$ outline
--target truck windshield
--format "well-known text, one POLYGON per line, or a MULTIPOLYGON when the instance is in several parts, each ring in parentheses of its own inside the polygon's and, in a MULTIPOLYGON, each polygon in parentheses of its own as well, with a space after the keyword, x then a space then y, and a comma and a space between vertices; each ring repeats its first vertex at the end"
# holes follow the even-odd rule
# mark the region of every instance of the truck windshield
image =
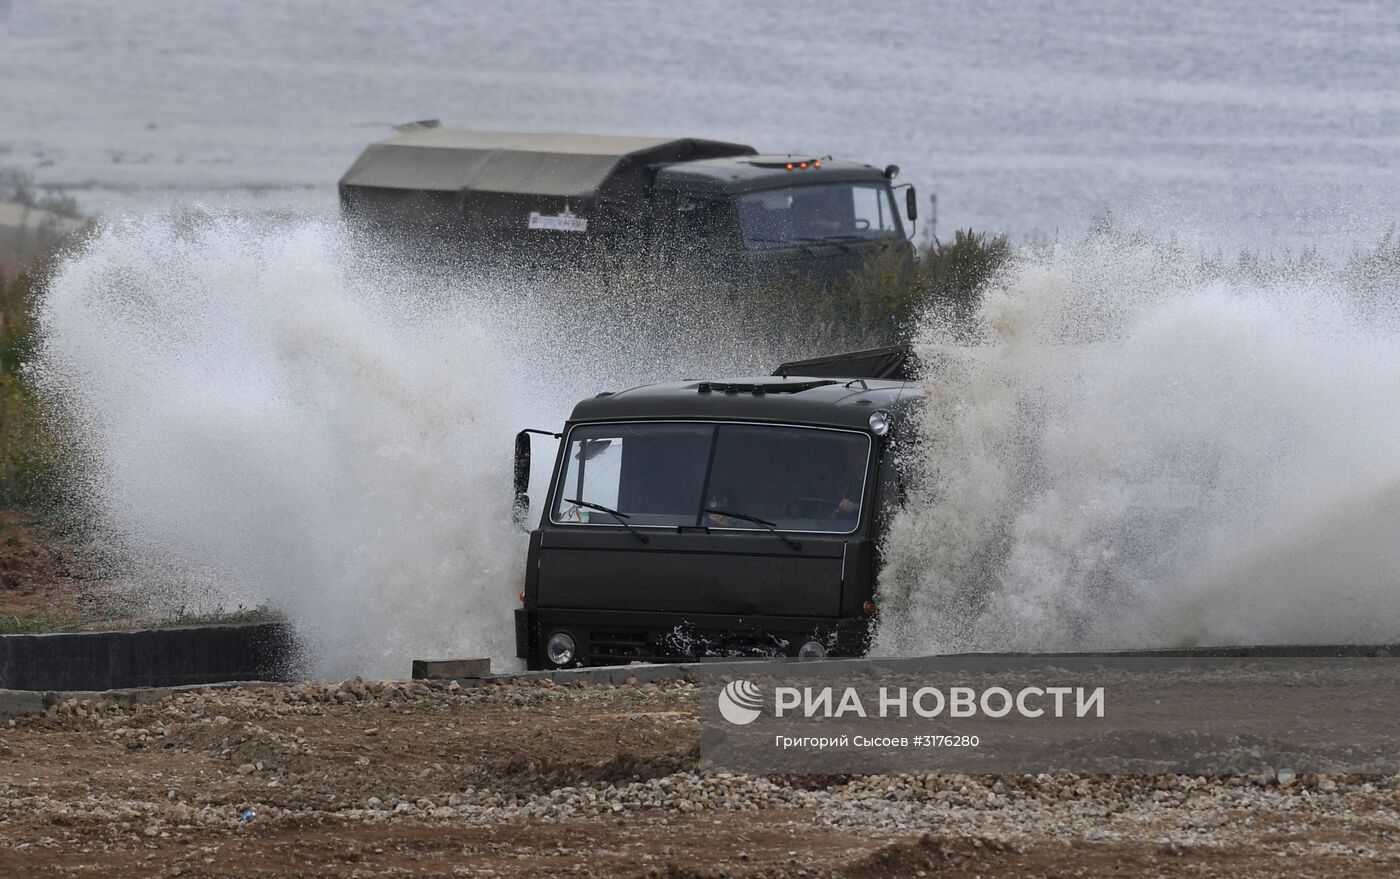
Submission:
POLYGON ((889 186, 879 183, 805 185, 756 192, 743 195, 738 200, 741 226, 746 247, 757 249, 785 246, 800 242, 858 238, 863 239, 904 234, 889 186))
POLYGON ((552 522, 620 527, 612 517, 568 502, 578 499, 619 511, 631 526, 703 526, 715 529, 768 530, 752 520, 771 522, 778 531, 850 533, 858 526, 870 456, 870 438, 862 432, 820 428, 726 423, 642 423, 577 426, 570 432, 563 472, 551 508, 552 522), (720 515, 706 510, 722 510, 737 516, 720 515))

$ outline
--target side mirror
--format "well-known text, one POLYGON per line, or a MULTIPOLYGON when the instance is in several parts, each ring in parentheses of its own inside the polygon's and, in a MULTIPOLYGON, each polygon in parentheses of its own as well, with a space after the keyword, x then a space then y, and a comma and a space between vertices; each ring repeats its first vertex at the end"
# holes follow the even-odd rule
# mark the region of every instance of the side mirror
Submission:
POLYGON ((513 486, 514 492, 518 497, 528 491, 531 466, 531 448, 530 431, 525 430, 518 433, 515 439, 514 448, 513 486))
POLYGON ((511 505, 511 517, 522 528, 529 531, 529 434, 541 434, 558 439, 563 438, 563 434, 558 434, 548 430, 536 430, 532 427, 526 427, 521 433, 515 434, 515 470, 514 475, 515 500, 511 505))
POLYGON ((910 221, 916 221, 918 217, 917 201, 916 190, 911 184, 906 191, 906 212, 907 216, 910 221))
POLYGON ((513 488, 514 498, 512 512, 512 519, 525 530, 529 530, 528 521, 530 504, 528 495, 531 467, 531 443, 530 434, 540 434, 561 439, 563 434, 537 429, 524 429, 517 434, 514 445, 513 488))
POLYGON ((528 521, 530 504, 528 494, 531 465, 531 446, 530 431, 525 430, 518 433, 515 439, 513 477, 514 499, 512 507, 512 518, 516 525, 528 529, 528 521))

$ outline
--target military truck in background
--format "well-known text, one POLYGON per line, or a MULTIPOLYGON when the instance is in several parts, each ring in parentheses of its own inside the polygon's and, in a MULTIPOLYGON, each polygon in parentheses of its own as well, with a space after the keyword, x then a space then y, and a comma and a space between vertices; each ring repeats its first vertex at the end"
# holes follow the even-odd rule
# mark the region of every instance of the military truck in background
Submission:
POLYGON ((359 229, 419 252, 430 250, 475 264, 641 271, 659 277, 688 274, 740 284, 790 276, 826 281, 841 278, 880 253, 908 262, 914 254, 894 192, 905 189, 904 215, 914 223, 917 198, 911 185, 894 186, 897 166, 883 168, 812 155, 764 155, 747 145, 707 140, 554 133, 518 133, 453 130, 429 121, 398 127, 396 136, 368 146, 338 183, 342 215, 359 229))

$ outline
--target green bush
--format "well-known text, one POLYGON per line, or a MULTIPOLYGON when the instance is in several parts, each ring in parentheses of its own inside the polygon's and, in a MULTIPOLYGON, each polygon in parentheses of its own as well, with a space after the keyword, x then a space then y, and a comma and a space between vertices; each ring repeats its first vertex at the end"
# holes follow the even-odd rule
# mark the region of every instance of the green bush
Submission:
POLYGON ((783 356, 813 356, 900 343, 909 340, 919 319, 931 314, 954 326, 968 326, 978 308, 984 288, 1011 259, 1012 250, 1007 237, 959 230, 948 244, 936 240, 920 248, 912 265, 893 249, 868 261, 862 269, 835 284, 797 280, 765 286, 743 295, 749 312, 748 323, 760 342, 772 342, 773 350, 783 356))
POLYGON ((912 302, 907 305, 900 325, 907 331, 912 318, 932 312, 954 326, 969 326, 979 307, 984 289, 1008 264, 1014 253, 1007 236, 977 233, 970 229, 957 231, 953 241, 948 244, 936 243, 922 253, 912 302))
POLYGON ((14 169, 0 169, 0 201, 14 202, 28 207, 46 211, 61 217, 72 219, 83 219, 76 200, 53 187, 38 186, 28 173, 14 169))
POLYGON ((56 434, 45 422, 41 403, 25 379, 24 366, 34 352, 35 334, 30 309, 38 272, 32 267, 0 267, 0 506, 15 508, 34 508, 51 506, 59 501, 64 486, 60 477, 61 445, 56 434))

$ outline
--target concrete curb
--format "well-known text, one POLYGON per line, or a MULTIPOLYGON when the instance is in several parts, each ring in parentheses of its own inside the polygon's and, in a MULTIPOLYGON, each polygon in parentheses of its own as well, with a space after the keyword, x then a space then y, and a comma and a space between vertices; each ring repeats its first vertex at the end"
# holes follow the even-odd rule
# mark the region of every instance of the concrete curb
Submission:
POLYGON ((0 721, 46 712, 50 707, 72 700, 82 703, 97 704, 113 704, 125 706, 154 703, 179 693, 227 689, 254 689, 284 685, 284 682, 255 681, 237 681, 208 684, 142 688, 127 688, 99 691, 48 691, 0 689, 0 721))
POLYGON ((851 659, 781 663, 765 659, 716 662, 660 664, 639 663, 631 665, 521 672, 505 672, 477 678, 456 679, 462 686, 493 684, 528 683, 546 680, 562 685, 641 684, 680 680, 695 682, 731 677, 753 671, 759 666, 769 667, 765 673, 772 674, 772 669, 781 666, 786 674, 800 675, 835 674, 851 671, 857 665, 870 666, 871 660, 851 659))
POLYGON ((1400 657, 1400 645, 1271 645, 1261 646, 1182 648, 1131 651, 1044 653, 968 653, 918 657, 870 657, 812 660, 763 658, 663 664, 642 664, 526 672, 507 672, 457 680, 462 686, 498 683, 526 683, 547 680, 562 685, 641 684, 675 680, 698 682, 741 676, 817 677, 926 671, 931 664, 964 671, 1000 670, 1010 664, 1041 666, 1058 661, 1069 666, 1091 665, 1101 658, 1128 658, 1164 661, 1199 658, 1375 658, 1400 657))
POLYGON ((47 710, 49 703, 46 698, 51 695, 41 691, 17 690, 4 689, 0 691, 0 720, 5 720, 32 714, 42 713, 47 710))

